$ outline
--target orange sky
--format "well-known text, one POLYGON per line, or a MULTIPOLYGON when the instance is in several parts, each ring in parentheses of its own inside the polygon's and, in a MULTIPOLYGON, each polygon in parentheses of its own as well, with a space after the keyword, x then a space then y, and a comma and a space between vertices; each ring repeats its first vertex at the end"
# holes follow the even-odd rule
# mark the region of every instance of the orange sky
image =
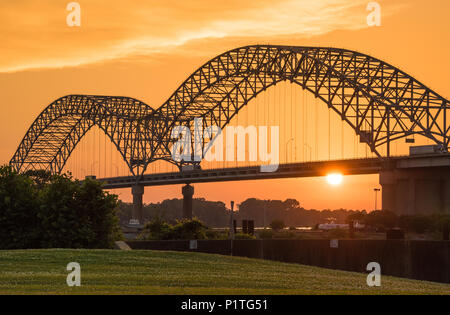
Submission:
MULTIPOLYGON (((82 23, 81 27, 67 27, 66 22, 66 5, 71 1, 51 0, 19 0, 3 2, 0 7, 0 87, 1 100, 0 125, 0 163, 7 163, 31 123, 46 106, 58 97, 72 93, 118 95, 135 97, 154 107, 160 106, 185 78, 204 62, 229 49, 250 44, 274 44, 328 46, 352 49, 372 55, 399 67, 445 97, 450 98, 450 88, 447 77, 449 72, 450 34, 450 2, 446 0, 379 1, 382 9, 382 26, 369 28, 366 23, 368 0, 320 0, 202 1, 177 0, 165 1, 108 1, 98 0, 80 1, 82 23)), ((373 205, 373 189, 378 183, 378 176, 355 176, 345 178, 343 185, 331 187, 321 178, 205 184, 196 185, 196 197, 204 197, 211 200, 240 201, 248 197, 275 199, 296 198, 307 208, 338 208, 371 209, 373 205)), ((146 188, 145 202, 156 201, 171 197, 179 197, 181 187, 146 188)), ((124 200, 129 197, 128 191, 120 191, 124 200)))

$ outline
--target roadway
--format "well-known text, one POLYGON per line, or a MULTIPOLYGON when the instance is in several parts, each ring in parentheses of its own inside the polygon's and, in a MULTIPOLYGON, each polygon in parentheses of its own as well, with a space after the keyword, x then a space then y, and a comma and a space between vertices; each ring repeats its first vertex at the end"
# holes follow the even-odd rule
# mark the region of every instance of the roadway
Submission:
POLYGON ((99 178, 98 180, 104 183, 104 189, 130 188, 138 184, 141 186, 156 186, 182 184, 190 184, 212 182, 253 180, 310 177, 316 177, 325 176, 332 172, 338 172, 344 175, 379 174, 382 170, 398 169, 440 167, 450 167, 450 154, 437 154, 435 155, 411 156, 404 156, 390 157, 389 159, 369 158, 325 161, 308 162, 287 164, 280 164, 277 171, 267 173, 261 171, 259 166, 255 166, 215 169, 209 169, 177 172, 150 174, 146 174, 139 176, 129 176, 106 178, 99 178))

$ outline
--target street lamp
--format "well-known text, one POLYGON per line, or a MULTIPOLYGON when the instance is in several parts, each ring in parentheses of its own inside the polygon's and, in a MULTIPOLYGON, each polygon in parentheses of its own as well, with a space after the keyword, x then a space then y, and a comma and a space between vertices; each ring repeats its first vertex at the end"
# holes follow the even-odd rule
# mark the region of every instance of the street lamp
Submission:
POLYGON ((234 238, 234 222, 233 218, 234 206, 234 201, 231 201, 230 222, 230 226, 229 224, 230 230, 230 239, 233 240, 234 238))
POLYGON ((264 208, 263 215, 263 221, 264 229, 266 229, 266 200, 264 200, 263 210, 264 208))
POLYGON ((373 210, 377 211, 377 193, 381 191, 382 190, 378 188, 374 188, 375 196, 375 209, 373 210))

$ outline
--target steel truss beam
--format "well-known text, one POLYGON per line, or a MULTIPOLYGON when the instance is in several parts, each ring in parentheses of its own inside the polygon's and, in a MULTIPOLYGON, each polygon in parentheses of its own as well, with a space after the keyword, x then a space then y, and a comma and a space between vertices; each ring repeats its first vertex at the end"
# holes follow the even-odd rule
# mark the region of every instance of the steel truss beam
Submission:
MULTIPOLYGON (((203 127, 214 125, 224 128, 239 111, 260 93, 282 81, 294 83, 309 91, 328 105, 329 109, 337 113, 364 140, 374 153, 381 157, 381 147, 385 147, 388 157, 390 153, 390 143, 395 140, 417 134, 428 138, 448 152, 450 137, 450 125, 448 121, 450 102, 401 70, 371 56, 343 49, 327 48, 256 45, 234 49, 214 58, 195 71, 170 97, 162 106, 155 110, 135 99, 124 97, 73 95, 63 97, 50 104, 38 117, 27 132, 10 163, 16 170, 45 169, 56 173, 61 172, 68 158, 84 135, 95 125, 102 129, 120 152, 133 175, 142 175, 151 162, 162 159, 175 164, 171 156, 171 148, 174 142, 170 137, 172 128, 178 125, 185 125, 192 129, 194 118, 203 118, 203 127)), ((203 139, 204 146, 212 139, 203 139)))

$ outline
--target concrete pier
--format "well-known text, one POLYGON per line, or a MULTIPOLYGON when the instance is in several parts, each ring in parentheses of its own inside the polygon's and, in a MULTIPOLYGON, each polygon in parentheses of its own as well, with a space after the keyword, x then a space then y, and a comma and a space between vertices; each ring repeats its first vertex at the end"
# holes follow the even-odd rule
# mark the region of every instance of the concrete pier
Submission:
POLYGON ((441 167, 437 168, 412 168, 396 169, 380 172, 380 183, 382 187, 382 209, 392 211, 399 215, 409 215, 443 213, 450 214, 450 168, 446 167, 441 167))
POLYGON ((183 210, 182 217, 185 219, 192 219, 192 205, 193 201, 194 187, 188 184, 184 186, 183 186, 182 190, 183 198, 183 210))
POLYGON ((135 219, 139 221, 139 224, 143 224, 143 202, 144 186, 142 185, 133 185, 132 188, 133 202, 132 219, 135 219))

